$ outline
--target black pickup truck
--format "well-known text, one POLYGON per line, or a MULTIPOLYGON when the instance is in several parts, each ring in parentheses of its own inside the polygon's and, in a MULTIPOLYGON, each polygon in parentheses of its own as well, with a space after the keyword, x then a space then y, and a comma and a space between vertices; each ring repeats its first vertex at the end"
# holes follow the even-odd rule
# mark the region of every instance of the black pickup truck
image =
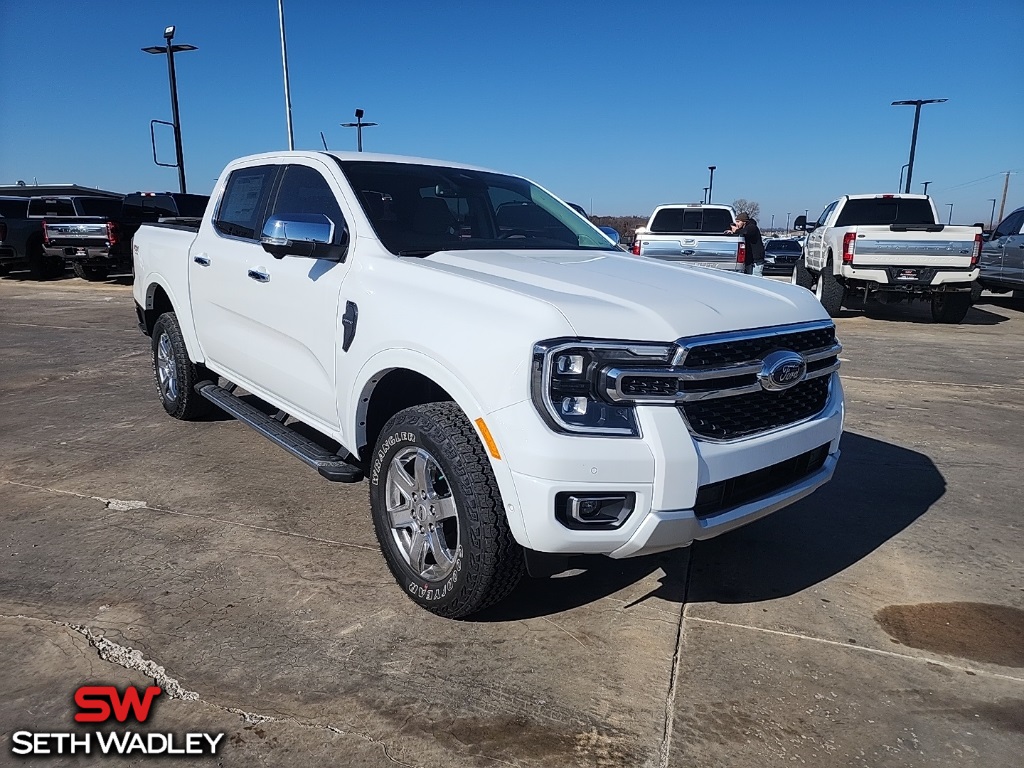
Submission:
POLYGON ((101 216, 120 208, 121 197, 75 196, 58 195, 54 196, 18 197, 0 197, 0 276, 13 270, 28 269, 33 279, 43 280, 63 275, 65 265, 63 257, 56 253, 47 253, 44 247, 44 218, 50 216, 61 216, 67 221, 78 221, 85 217, 101 216))
POLYGON ((166 192, 137 192, 126 195, 116 208, 106 215, 71 219, 47 217, 44 224, 46 253, 63 258, 70 264, 78 277, 91 281, 104 280, 113 272, 131 273, 132 269, 131 239, 141 224, 169 220, 201 220, 209 199, 209 196, 166 192))

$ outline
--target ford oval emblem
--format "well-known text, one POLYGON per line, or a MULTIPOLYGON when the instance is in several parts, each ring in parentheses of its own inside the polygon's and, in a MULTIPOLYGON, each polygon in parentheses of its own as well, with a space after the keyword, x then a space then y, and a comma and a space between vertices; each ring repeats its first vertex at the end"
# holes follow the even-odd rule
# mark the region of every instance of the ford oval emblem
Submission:
POLYGON ((800 354, 790 351, 777 351, 766 356, 762 362, 761 370, 758 374, 758 379, 763 389, 770 391, 782 391, 790 388, 801 382, 804 378, 806 373, 806 361, 800 354))

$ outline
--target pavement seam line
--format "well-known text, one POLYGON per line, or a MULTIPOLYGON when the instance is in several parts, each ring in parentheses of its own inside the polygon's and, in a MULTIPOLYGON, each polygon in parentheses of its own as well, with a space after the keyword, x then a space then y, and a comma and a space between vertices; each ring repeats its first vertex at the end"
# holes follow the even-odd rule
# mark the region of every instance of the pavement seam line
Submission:
POLYGON ((290 536, 341 547, 377 552, 378 548, 303 534, 270 527, 257 525, 152 506, 143 501, 112 499, 65 490, 45 487, 6 479, 6 484, 57 494, 63 494, 100 502, 113 511, 127 511, 142 509, 173 515, 197 519, 202 521, 219 523, 290 536))
POLYGON ((794 639, 805 640, 898 659, 937 665, 952 671, 968 672, 974 675, 989 677, 1020 683, 1024 683, 1024 678, 1015 677, 982 669, 964 666, 929 657, 902 654, 886 650, 802 634, 767 628, 693 616, 688 616, 689 620, 715 625, 761 632, 794 639))
POLYGON ((372 744, 380 746, 386 758, 395 764, 409 768, 423 768, 419 765, 404 762, 392 756, 384 742, 360 731, 347 731, 330 724, 307 723, 295 718, 263 715, 238 708, 221 705, 202 699, 197 692, 187 690, 174 678, 167 675, 164 667, 144 657, 141 651, 117 643, 83 625, 19 614, 0 614, 0 619, 17 619, 52 625, 83 636, 103 660, 131 671, 137 671, 152 679, 169 698, 201 703, 239 717, 242 722, 252 725, 270 722, 290 725, 315 730, 325 730, 344 736, 357 736, 372 744))
POLYGON ((918 380, 909 380, 875 377, 862 377, 843 374, 841 379, 856 381, 934 386, 950 387, 974 389, 988 389, 1024 392, 1024 388, 1001 385, 957 383, 951 382, 941 382, 918 380))
POLYGON ((685 641, 685 622, 687 618, 687 600, 692 562, 691 556, 687 563, 685 588, 680 612, 670 676, 669 687, 666 697, 666 704, 663 728, 662 742, 660 747, 658 764, 659 768, 668 768, 670 759, 671 751, 672 734, 674 729, 674 711, 678 680, 679 667, 682 655, 682 647, 685 641))

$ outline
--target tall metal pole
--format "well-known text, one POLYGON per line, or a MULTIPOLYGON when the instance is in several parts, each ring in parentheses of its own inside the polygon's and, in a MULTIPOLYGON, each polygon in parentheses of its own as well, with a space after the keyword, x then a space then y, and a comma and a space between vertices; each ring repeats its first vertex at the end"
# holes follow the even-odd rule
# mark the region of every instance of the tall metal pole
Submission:
POLYGON ((292 117, 290 97, 290 86, 286 45, 285 25, 283 5, 283 0, 278 0, 281 44, 286 115, 288 136, 288 146, 289 150, 294 150, 294 146, 292 117))
POLYGON ((898 192, 902 190, 903 186, 904 172, 909 166, 908 162, 901 166, 900 179, 899 184, 897 190, 898 192))
POLYGON ((954 203, 949 203, 945 205, 949 207, 948 221, 946 222, 951 225, 952 212, 954 203))
POLYGON ((174 57, 174 53, 171 43, 172 37, 166 37, 166 53, 168 60, 169 79, 172 105, 172 116, 179 184, 180 193, 186 193, 186 181, 181 137, 174 57))
POLYGON ((771 216, 771 226, 770 228, 773 232, 774 230, 774 222, 775 216, 773 213, 771 216))
POLYGON ((992 203, 990 216, 989 229, 990 233, 994 228, 995 204, 997 201, 994 197, 993 199, 989 199, 992 203))
POLYGON ((709 188, 710 187, 704 187, 703 190, 702 204, 705 204, 707 201, 707 195, 709 188))
POLYGON ((923 187, 923 194, 926 195, 928 194, 927 189, 928 191, 928 186, 932 183, 931 181, 927 181, 922 183, 923 187))
POLYGON ((786 230, 787 234, 789 233, 790 229, 790 220, 791 212, 787 212, 787 217, 786 230))
POLYGON ((357 152, 363 152, 362 143, 362 124, 361 115, 357 117, 357 152))
POLYGON ((1002 194, 1002 199, 1000 205, 998 221, 1002 222, 1004 213, 1010 175, 1010 171, 1006 171, 1005 174, 1004 186, 1002 194))
POLYGON ((922 104, 918 102, 915 106, 915 114, 910 152, 906 182, 904 193, 909 194, 911 189, 911 184, 919 126, 920 115, 922 104))
POLYGON ((713 165, 708 167, 710 172, 709 187, 708 186, 707 204, 711 204, 712 200, 713 186, 713 180, 714 172, 717 167, 713 165))

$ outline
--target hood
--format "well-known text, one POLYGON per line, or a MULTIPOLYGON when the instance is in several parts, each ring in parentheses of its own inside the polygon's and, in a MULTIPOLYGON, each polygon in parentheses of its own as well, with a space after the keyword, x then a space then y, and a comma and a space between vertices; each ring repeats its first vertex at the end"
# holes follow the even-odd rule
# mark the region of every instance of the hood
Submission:
POLYGON ((426 267, 457 275, 546 302, 561 311, 579 337, 666 341, 686 336, 787 324, 829 318, 818 301, 804 288, 753 276, 679 265, 610 252, 509 250, 439 251, 420 262, 426 267))

